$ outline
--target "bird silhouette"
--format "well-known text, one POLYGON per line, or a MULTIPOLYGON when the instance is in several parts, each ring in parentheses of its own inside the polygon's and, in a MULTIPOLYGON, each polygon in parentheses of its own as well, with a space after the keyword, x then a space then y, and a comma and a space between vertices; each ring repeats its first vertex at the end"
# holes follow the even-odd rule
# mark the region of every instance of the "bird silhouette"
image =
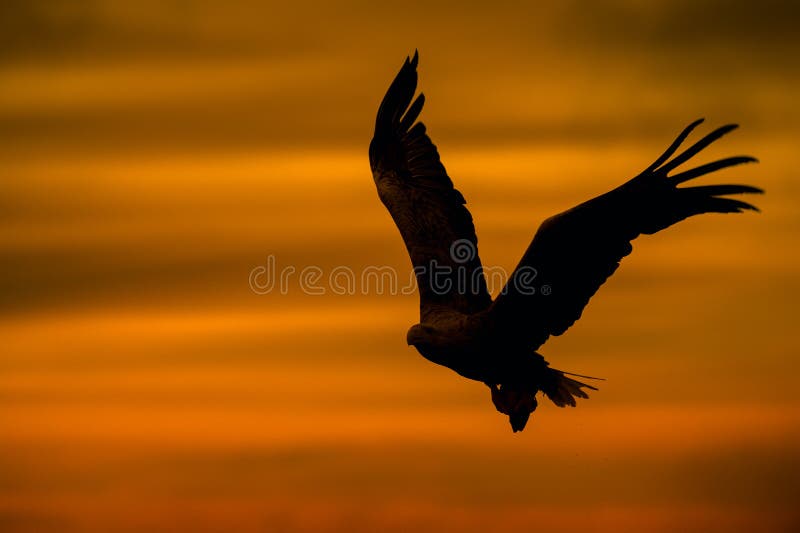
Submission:
POLYGON ((578 320, 591 297, 632 250, 631 241, 641 234, 653 234, 689 217, 705 213, 738 213, 757 208, 727 195, 764 192, 748 185, 713 185, 677 187, 684 182, 724 168, 757 160, 748 156, 729 157, 676 173, 671 172, 737 126, 728 124, 713 131, 675 157, 671 157, 703 119, 691 123, 655 162, 621 186, 544 221, 496 300, 492 301, 478 255, 476 231, 462 194, 455 189, 422 122, 416 122, 426 100, 421 93, 416 98, 418 54, 408 57, 380 103, 368 156, 378 194, 401 233, 412 262, 420 296, 420 322, 409 329, 407 339, 426 359, 489 386, 495 409, 508 416, 513 432, 521 431, 537 406, 536 394, 540 391, 558 407, 575 406, 575 398, 589 398, 585 389, 598 389, 573 377, 595 379, 554 369, 536 350, 552 335, 561 335, 578 320))

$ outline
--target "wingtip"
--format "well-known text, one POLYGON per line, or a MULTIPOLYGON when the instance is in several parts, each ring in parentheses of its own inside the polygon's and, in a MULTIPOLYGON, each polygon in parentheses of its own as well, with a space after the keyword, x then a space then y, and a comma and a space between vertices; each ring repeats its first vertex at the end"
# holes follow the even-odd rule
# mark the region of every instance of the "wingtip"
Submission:
POLYGON ((749 210, 757 213, 761 213, 759 208, 747 202, 741 201, 742 200, 727 199, 731 204, 734 208, 734 212, 738 213, 742 213, 749 210))
POLYGON ((764 194, 764 190, 758 187, 747 185, 743 185, 739 186, 736 186, 740 189, 737 191, 729 194, 764 194))
POLYGON ((742 155, 738 156, 735 156, 724 159, 730 161, 732 165, 746 164, 757 163, 761 163, 756 157, 747 155, 742 155))
POLYGON ((737 156, 729 158, 730 160, 735 161, 735 165, 742 164, 760 163, 759 159, 753 156, 742 155, 744 156, 737 156))
POLYGON ((413 56, 407 56, 404 62, 403 66, 403 70, 407 70, 416 71, 417 65, 418 67, 419 57, 418 50, 415 49, 413 56))

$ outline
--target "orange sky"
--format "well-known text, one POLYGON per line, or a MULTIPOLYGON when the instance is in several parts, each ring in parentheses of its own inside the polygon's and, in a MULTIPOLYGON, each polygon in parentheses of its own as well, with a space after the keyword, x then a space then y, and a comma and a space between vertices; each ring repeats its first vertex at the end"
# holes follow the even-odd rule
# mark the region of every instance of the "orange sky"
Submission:
POLYGON ((800 271, 797 167, 798 16, 783 2, 538 2, 528 7, 504 1, 494 6, 389 4, 116 2, 7 2, 0 6, 0 393, 0 528, 4 531, 375 531, 480 531, 510 527, 555 531, 787 531, 798 527, 800 408, 795 389, 800 271), (287 294, 253 294, 248 275, 271 254, 279 267, 389 266, 405 275, 411 270, 400 237, 376 195, 365 156, 377 105, 405 55, 420 49, 420 84, 428 100, 422 118, 475 219, 484 265, 513 268, 542 219, 616 186, 649 164, 690 120, 705 115, 708 128, 737 120, 743 128, 715 145, 698 162, 743 153, 759 156, 759 166, 737 167, 705 181, 752 183, 766 189, 761 214, 703 217, 635 243, 635 252, 592 301, 577 326, 541 349, 555 367, 607 378, 600 391, 571 411, 543 404, 522 434, 512 434, 506 418, 494 412, 486 389, 427 362, 405 345, 405 330, 417 320, 417 295, 305 295, 294 279, 287 294))

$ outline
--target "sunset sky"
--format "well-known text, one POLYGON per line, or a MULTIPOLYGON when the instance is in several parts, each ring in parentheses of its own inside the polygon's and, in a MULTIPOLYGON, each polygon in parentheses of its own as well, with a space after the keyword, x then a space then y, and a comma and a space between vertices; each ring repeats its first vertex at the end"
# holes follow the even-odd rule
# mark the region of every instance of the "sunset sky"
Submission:
POLYGON ((800 400, 796 391, 800 358, 799 151, 800 11, 789 2, 665 1, 430 3, 319 2, 37 1, 0 3, 0 531, 426 531, 669 532, 796 531, 800 526, 800 400), (483 264, 513 269, 542 219, 617 186, 650 164, 686 124, 703 115, 702 134, 731 121, 743 126, 697 158, 697 163, 739 154, 755 155, 762 162, 710 175, 702 183, 748 183, 768 191, 754 200, 763 213, 696 218, 634 244, 634 252, 588 306, 579 324, 540 350, 556 368, 607 378, 597 393, 571 410, 544 402, 520 435, 492 407, 488 389, 427 362, 405 343, 405 330, 419 319, 417 294, 305 294, 294 276, 285 290, 256 295, 249 286, 250 273, 273 257, 277 269, 317 267, 327 276, 337 268, 391 267, 405 282, 412 269, 397 230, 377 197, 366 154, 379 101, 407 55, 420 52, 420 86, 428 100, 421 117, 475 219, 483 264))

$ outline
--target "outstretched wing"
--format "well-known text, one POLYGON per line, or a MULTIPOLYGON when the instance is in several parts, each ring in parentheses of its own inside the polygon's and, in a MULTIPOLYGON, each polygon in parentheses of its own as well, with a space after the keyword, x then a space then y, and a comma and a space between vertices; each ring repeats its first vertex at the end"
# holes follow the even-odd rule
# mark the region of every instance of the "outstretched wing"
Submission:
POLYGON ((450 309, 465 313, 472 313, 487 308, 491 303, 477 251, 477 239, 472 219, 461 193, 455 189, 441 162, 436 148, 427 135, 425 127, 421 122, 415 122, 425 103, 422 93, 412 102, 417 84, 418 56, 416 52, 413 59, 407 59, 384 97, 377 114, 374 136, 369 147, 370 164, 380 199, 390 212, 404 240, 414 268, 419 290, 422 320, 439 310, 450 309))
POLYGON ((681 183, 723 168, 757 160, 746 156, 730 157, 669 176, 670 172, 719 138, 737 127, 733 125, 724 126, 712 132, 671 160, 667 161, 696 126, 701 123, 701 119, 688 126, 659 158, 639 175, 616 189, 548 219, 542 224, 503 291, 493 304, 489 312, 496 324, 501 325, 516 340, 538 347, 551 335, 561 335, 579 318, 588 301, 631 251, 631 241, 641 234, 653 234, 691 216, 706 213, 734 213, 757 209, 748 203, 724 197, 733 194, 764 192, 757 188, 744 185, 713 185, 689 187, 676 187, 681 183))

